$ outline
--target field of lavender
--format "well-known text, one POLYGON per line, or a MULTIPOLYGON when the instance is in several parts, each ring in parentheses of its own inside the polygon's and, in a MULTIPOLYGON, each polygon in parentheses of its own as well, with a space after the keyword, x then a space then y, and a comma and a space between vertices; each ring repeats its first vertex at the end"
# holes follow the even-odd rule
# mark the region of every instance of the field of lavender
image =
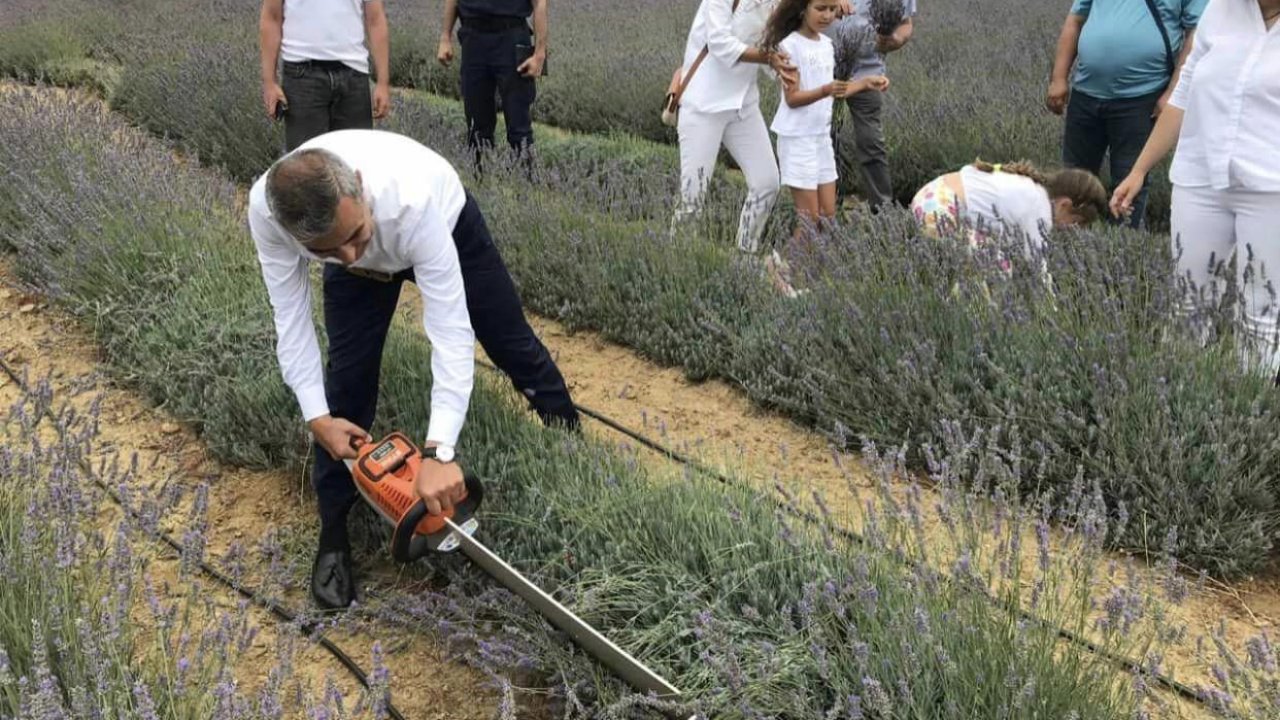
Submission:
MULTIPOLYGON (((497 550, 687 692, 693 709, 716 718, 901 718, 1040 717, 1127 718, 1151 701, 1149 678, 1121 673, 1098 654, 1060 643, 1054 630, 993 609, 981 590, 994 591, 998 603, 1019 603, 1024 585, 1037 586, 1032 608, 1048 622, 1095 635, 1108 651, 1135 655, 1150 669, 1178 629, 1162 622, 1166 591, 1133 583, 1101 596, 1104 540, 1114 530, 1099 490, 1082 490, 1056 509, 1011 501, 1019 460, 983 447, 938 448, 932 477, 952 526, 954 564, 945 570, 907 564, 925 554, 918 493, 904 505, 868 509, 866 545, 847 544, 826 530, 799 526, 751 493, 687 478, 656 477, 618 449, 537 427, 494 383, 480 382, 463 440, 473 469, 492 482, 485 535, 497 550), (1059 554, 1048 552, 1048 519, 1077 528, 1059 554), (1029 569, 1020 561, 1023 543, 1038 543, 1042 560, 1029 569), (964 468, 980 468, 977 489, 960 484, 964 468)), ((197 426, 219 458, 244 465, 299 468, 307 452, 292 402, 275 377, 269 309, 246 289, 260 282, 228 177, 174 160, 168 145, 133 132, 91 102, 16 89, 0 97, 0 164, 6 174, 0 204, 0 238, 23 277, 94 328, 108 363, 154 401, 197 426)), ((647 717, 654 701, 631 694, 591 666, 540 622, 491 591, 483 577, 461 561, 438 565, 448 580, 448 593, 398 597, 380 606, 378 620, 476 646, 472 656, 500 677, 511 672, 544 684, 569 718, 647 717)), ((419 333, 406 324, 394 327, 385 358, 382 429, 421 426, 428 410, 420 387, 427 349, 419 333)), ((10 673, 62 688, 60 676, 41 673, 34 650, 10 673)), ((0 467, 6 493, 17 492, 28 469, 8 463, 0 467)), ((901 456, 871 452, 886 481, 903 469, 901 456)), ((1243 666, 1223 679, 1224 686, 1260 671, 1243 666)), ((39 646, 19 627, 16 641, 39 646)))
MULTIPOLYGON (((1280 442, 1273 430, 1280 401, 1265 381, 1241 371, 1226 341, 1202 351, 1175 317, 1171 259, 1160 237, 1110 231, 1062 236, 1046 258, 1058 286, 1051 293, 1027 274, 985 279, 981 261, 952 246, 920 240, 906 214, 851 218, 832 243, 800 249, 795 259, 813 292, 801 303, 779 303, 732 261, 727 249, 738 202, 734 179, 721 179, 702 225, 672 240, 666 230, 677 182, 673 148, 628 136, 564 135, 543 130, 538 177, 531 186, 492 173, 481 185, 468 173, 529 307, 577 327, 594 328, 662 363, 681 365, 691 378, 725 377, 763 405, 782 410, 850 448, 866 437, 886 445, 942 446, 974 436, 1014 458, 1022 493, 1067 495, 1080 470, 1100 481, 1111 513, 1133 517, 1109 542, 1145 552, 1164 547, 1173 530, 1175 557, 1224 576, 1253 571, 1268 564, 1280 519, 1276 501, 1280 442)), ((234 0, 182 4, 180 26, 157 21, 154 0, 115 2, 108 14, 99 7, 18 0, 0 24, 0 71, 107 87, 112 107, 201 160, 246 183, 267 167, 280 148, 280 132, 262 117, 257 96, 254 1, 234 0)), ((956 92, 940 79, 926 95, 968 106, 938 108, 942 119, 984 117, 949 134, 968 158, 1008 139, 1053 129, 1033 111, 982 116, 1016 93, 996 83, 1017 83, 1025 100, 1034 94, 1015 72, 987 73, 981 57, 989 45, 969 42, 965 29, 994 12, 993 0, 971 0, 966 18, 931 28, 950 50, 936 57, 924 41, 911 47, 933 75, 949 67, 968 79, 972 92, 956 92)), ((386 127, 417 137, 465 167, 459 108, 451 101, 405 94, 386 127)), ((1000 41, 1036 58, 1040 39, 1010 33, 1000 41)), ((786 234, 787 214, 779 212, 771 236, 786 234)), ((1230 337, 1230 323, 1218 321, 1219 334, 1230 337)))
MULTIPOLYGON (((1030 159, 1050 167, 1060 161, 1061 120, 1044 110, 1043 101, 1057 36, 1070 3, 1005 0, 933 0, 920 2, 915 40, 888 60, 893 89, 887 95, 885 120, 897 198, 905 204, 923 184, 945 171, 953 170, 981 155, 989 159, 1030 159)), ((662 143, 675 143, 674 131, 661 124, 657 108, 673 69, 681 60, 688 29, 698 4, 687 0, 645 0, 624 3, 605 0, 576 0, 549 5, 553 26, 552 73, 540 87, 536 116, 548 124, 584 132, 623 131, 662 143)), ((392 82, 459 97, 457 68, 444 69, 434 60, 441 21, 439 7, 428 3, 389 3, 393 47, 392 82)), ((1150 216, 1156 227, 1167 227, 1169 188, 1161 176, 1154 191, 1150 216)), ((779 94, 762 79, 762 98, 766 117, 771 117, 779 94)))

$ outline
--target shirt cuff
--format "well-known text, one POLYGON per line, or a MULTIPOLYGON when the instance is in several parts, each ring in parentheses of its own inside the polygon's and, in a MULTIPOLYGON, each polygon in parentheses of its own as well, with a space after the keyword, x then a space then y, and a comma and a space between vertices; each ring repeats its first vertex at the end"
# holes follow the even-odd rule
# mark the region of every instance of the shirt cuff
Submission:
POLYGON ((301 388, 295 392, 303 415, 304 421, 309 422, 318 417, 329 414, 330 410, 323 385, 315 385, 301 388))
POLYGON ((465 421, 465 413, 460 413, 452 408, 441 406, 432 406, 426 441, 456 447, 458 438, 465 421))

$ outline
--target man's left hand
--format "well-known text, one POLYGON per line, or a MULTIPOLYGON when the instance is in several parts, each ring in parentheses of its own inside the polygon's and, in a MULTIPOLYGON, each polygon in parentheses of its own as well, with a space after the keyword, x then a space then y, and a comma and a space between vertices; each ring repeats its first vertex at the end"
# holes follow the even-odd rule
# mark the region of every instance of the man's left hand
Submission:
POLYGON ((878 51, 882 54, 886 54, 902 48, 905 43, 900 40, 894 35, 877 35, 876 45, 878 51))
POLYGON ((373 119, 382 119, 388 116, 391 106, 390 88, 388 83, 383 83, 379 82, 375 87, 372 100, 373 106, 373 119))
POLYGON ((517 71, 519 75, 532 78, 536 78, 541 76, 543 67, 545 60, 545 54, 536 52, 517 67, 517 71))
POLYGON ((837 15, 839 17, 851 16, 854 12, 851 0, 839 0, 839 7, 837 15))

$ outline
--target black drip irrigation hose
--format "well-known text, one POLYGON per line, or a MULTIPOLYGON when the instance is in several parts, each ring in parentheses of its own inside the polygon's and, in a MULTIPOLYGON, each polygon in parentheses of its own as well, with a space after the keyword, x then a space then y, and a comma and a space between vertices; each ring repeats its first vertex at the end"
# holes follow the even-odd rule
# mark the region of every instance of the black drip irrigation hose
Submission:
MULTIPOLYGON (((757 488, 732 479, 724 474, 621 424, 604 414, 574 402, 576 411, 630 438, 643 446, 726 486, 760 495, 776 508, 821 530, 832 532, 843 539, 867 547, 867 541, 862 535, 772 496, 767 496, 757 488)), ((1151 674, 1130 658, 1110 652, 1072 631, 1048 622, 1019 607, 1011 607, 984 590, 981 595, 995 607, 1006 612, 1016 612, 1019 618, 1055 631, 1058 637, 1084 649, 1131 673, 1148 675, 1164 688, 1186 699, 1207 707, 1208 703, 1200 692, 1163 674, 1151 674)), ((479 365, 495 373, 501 373, 500 369, 488 362, 477 360, 479 365)), ((901 560, 915 570, 922 569, 917 561, 901 560)), ((976 592, 970 585, 959 585, 964 589, 976 592)), ((943 577, 948 577, 943 573, 933 570, 943 577)))
MULTIPOLYGON (((202 559, 197 566, 205 575, 249 600, 259 607, 269 611, 285 623, 297 623, 297 616, 277 603, 247 589, 202 559)), ((123 510, 146 535, 169 546, 180 554, 185 550, 181 543, 158 529, 152 529, 138 516, 138 512, 126 504, 116 491, 97 476, 87 458, 80 457, 81 470, 123 510)), ((341 647, 323 635, 323 631, 313 622, 298 623, 300 629, 324 648, 367 690, 371 689, 367 674, 341 647)), ((28 398, 34 398, 35 394, 2 356, 0 356, 0 369, 13 380, 28 398)), ((388 699, 386 709, 389 716, 395 720, 406 720, 388 699)), ((43 414, 57 427, 57 419, 46 406, 43 414)))

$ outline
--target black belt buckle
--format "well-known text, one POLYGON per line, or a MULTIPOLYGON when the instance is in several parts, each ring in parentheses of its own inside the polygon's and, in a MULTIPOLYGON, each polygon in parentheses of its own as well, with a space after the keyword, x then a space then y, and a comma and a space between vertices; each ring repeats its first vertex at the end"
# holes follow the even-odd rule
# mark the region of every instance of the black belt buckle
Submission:
POLYGON ((394 279, 394 274, 363 268, 359 268, 347 266, 346 271, 355 275, 380 282, 389 283, 394 279))

